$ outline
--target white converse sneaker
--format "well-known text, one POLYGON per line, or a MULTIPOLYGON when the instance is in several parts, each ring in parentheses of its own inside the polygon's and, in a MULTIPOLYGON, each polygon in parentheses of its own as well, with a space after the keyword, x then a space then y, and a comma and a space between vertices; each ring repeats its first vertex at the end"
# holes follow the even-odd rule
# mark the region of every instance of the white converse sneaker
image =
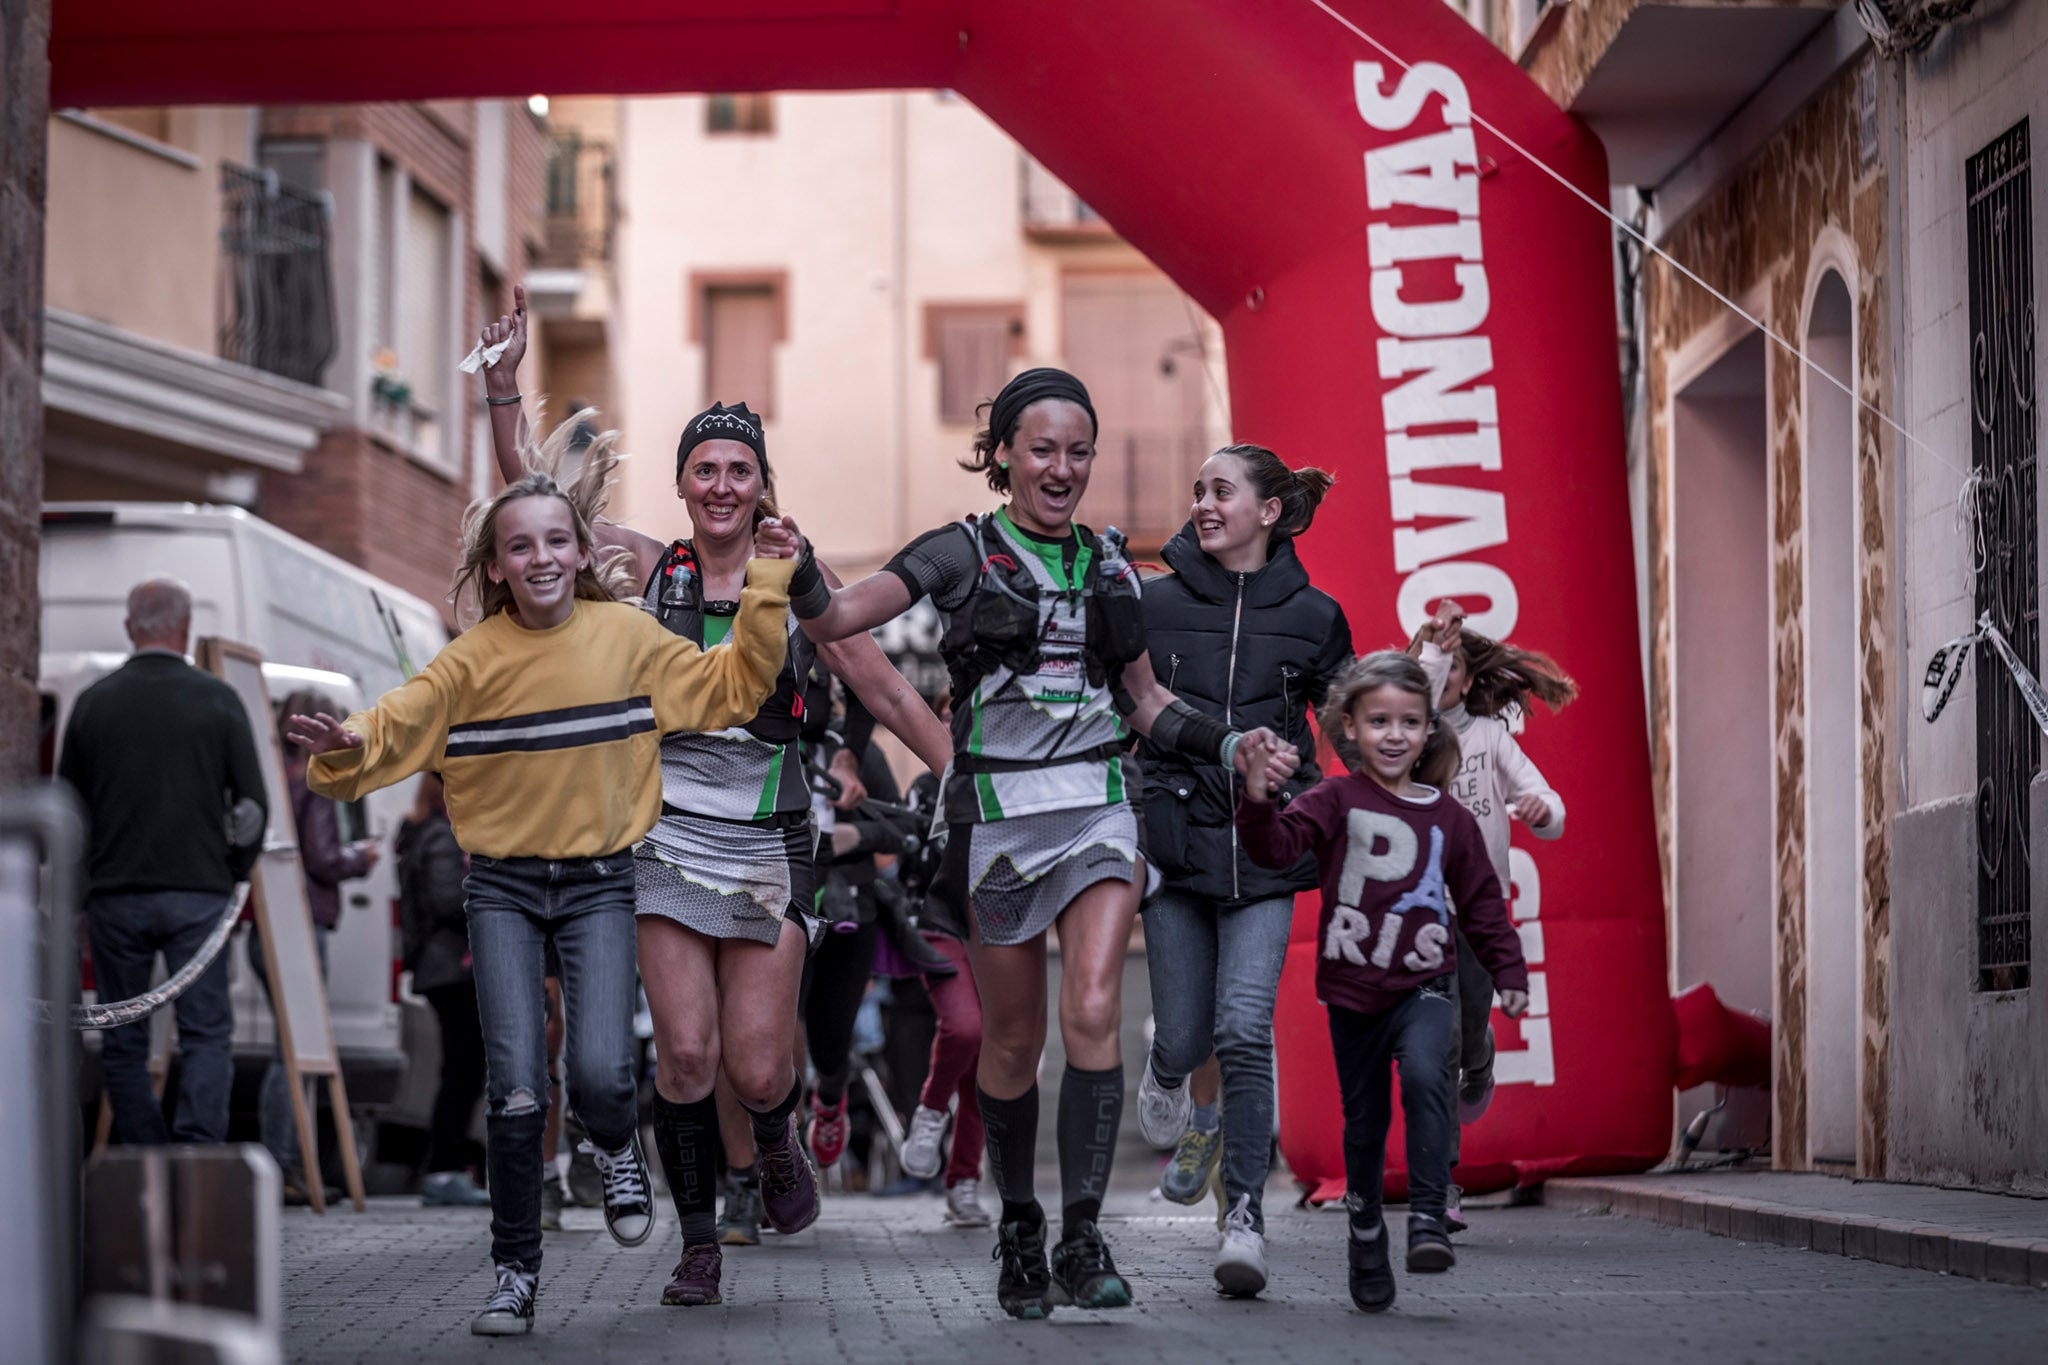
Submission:
POLYGON ((1262 1234, 1254 1227, 1248 1194, 1239 1196, 1226 1218, 1214 1264, 1214 1275, 1219 1293, 1232 1297, 1252 1297, 1263 1291, 1269 1279, 1262 1234))
POLYGON ((1138 1089, 1138 1115, 1141 1134, 1148 1143, 1161 1150, 1175 1148, 1188 1126, 1191 1106, 1188 1080, 1184 1078, 1177 1088, 1168 1090, 1159 1084, 1149 1055, 1138 1089))
POLYGON ((516 1265, 500 1263, 496 1267, 497 1287, 480 1314, 471 1321, 472 1334, 486 1336, 526 1335, 532 1328, 538 1275, 520 1270, 516 1265))
POLYGON ((978 1181, 973 1178, 964 1178, 947 1190, 945 1220, 950 1226, 962 1228, 984 1228, 992 1225, 992 1216, 978 1200, 978 1181))
POLYGON ((608 1230, 616 1242, 627 1247, 639 1246, 648 1240, 655 1223, 647 1171, 637 1134, 624 1147, 614 1152, 602 1152, 589 1142, 580 1143, 580 1149, 591 1155, 603 1180, 605 1218, 608 1230))
POLYGON ((925 1107, 920 1103, 913 1113, 901 1156, 901 1166, 905 1173, 919 1179, 928 1179, 939 1174, 943 1164, 942 1142, 948 1119, 947 1111, 925 1107))

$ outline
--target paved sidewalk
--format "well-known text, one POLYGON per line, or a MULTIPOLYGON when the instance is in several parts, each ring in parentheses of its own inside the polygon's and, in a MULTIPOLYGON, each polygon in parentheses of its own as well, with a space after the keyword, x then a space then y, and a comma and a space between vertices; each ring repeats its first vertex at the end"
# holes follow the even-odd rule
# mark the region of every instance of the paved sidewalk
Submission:
POLYGON ((1157 1203, 1134 1191, 1113 1194, 1104 1227, 1139 1296, 1135 1308, 1116 1312, 1058 1311, 1049 1323, 1012 1323, 993 1304, 992 1234, 943 1228, 937 1198, 834 1197, 814 1230, 726 1254, 725 1304, 703 1309, 660 1308, 657 1297, 679 1250, 668 1218, 650 1245, 628 1251, 611 1244, 595 1211, 570 1210, 568 1232, 548 1235, 535 1336, 494 1342, 470 1336, 467 1323, 488 1290, 486 1214, 378 1199, 367 1214, 289 1212, 283 1227, 287 1359, 319 1365, 465 1365, 469 1362, 813 1362, 1139 1362, 1502 1361, 1517 1365, 1755 1361, 1928 1362, 1951 1365, 1964 1342, 1972 1365, 2037 1361, 2048 1332, 2048 1294, 1719 1239, 1620 1218, 1549 1208, 1474 1208, 1457 1269, 1442 1276, 1401 1276, 1398 1305, 1383 1317, 1356 1313, 1346 1296, 1342 1213, 1292 1210, 1276 1181, 1267 1222, 1275 1283, 1262 1301, 1222 1301, 1212 1291, 1213 1213, 1157 1203))
POLYGON ((1735 1239, 1801 1249, 1999 1283, 2048 1288, 2048 1200, 1802 1173, 1757 1171, 1722 1171, 1552 1180, 1544 1186, 1544 1202, 1552 1207, 1606 1212, 1735 1239))

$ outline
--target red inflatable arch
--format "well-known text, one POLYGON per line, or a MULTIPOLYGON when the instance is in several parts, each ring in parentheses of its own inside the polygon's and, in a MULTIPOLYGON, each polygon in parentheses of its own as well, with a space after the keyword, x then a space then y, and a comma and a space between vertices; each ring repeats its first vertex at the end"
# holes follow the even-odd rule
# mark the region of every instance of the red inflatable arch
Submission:
MULTIPOLYGON (((1476 627, 1552 650, 1583 683, 1584 701, 1529 732, 1527 746, 1569 801, 1568 839, 1518 854, 1518 907, 1537 980, 1533 1018, 1518 1028, 1500 1018, 1504 1083, 1491 1113, 1468 1137, 1463 1181, 1470 1189, 1567 1170, 1644 1167, 1668 1150, 1674 1043, 1649 785, 1614 342, 1609 234, 1600 219, 1469 119, 1469 106, 1604 202, 1605 162, 1597 142, 1438 0, 1338 0, 1335 7, 1413 63, 1405 74, 1308 0, 1043 3, 995 0, 364 0, 343 6, 278 5, 272 0, 57 0, 51 46, 53 106, 172 102, 299 102, 591 92, 950 87, 985 110, 1223 323, 1236 434, 1339 472, 1336 498, 1303 549, 1317 580, 1343 599, 1362 645, 1397 642, 1446 593, 1474 607, 1476 627)), ((1312 997, 1313 905, 1301 909, 1280 1011, 1283 1149, 1293 1169, 1332 1193, 1343 1171, 1327 1033, 1312 997)))

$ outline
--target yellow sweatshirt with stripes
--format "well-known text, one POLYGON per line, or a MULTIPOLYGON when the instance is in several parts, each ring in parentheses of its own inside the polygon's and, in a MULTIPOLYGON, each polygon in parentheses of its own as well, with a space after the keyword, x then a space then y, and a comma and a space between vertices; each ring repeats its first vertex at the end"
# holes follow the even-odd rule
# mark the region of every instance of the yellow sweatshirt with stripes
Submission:
POLYGON ((749 722, 773 693, 787 650, 789 560, 753 560, 728 643, 708 651, 669 631, 638 605, 578 599, 568 620, 547 630, 524 629, 501 611, 454 639, 423 671, 344 722, 365 744, 316 756, 307 770, 310 788, 335 799, 350 800, 426 769, 442 773, 449 817, 461 848, 486 857, 588 858, 621 851, 643 837, 661 814, 659 746, 665 732, 723 729, 749 722))

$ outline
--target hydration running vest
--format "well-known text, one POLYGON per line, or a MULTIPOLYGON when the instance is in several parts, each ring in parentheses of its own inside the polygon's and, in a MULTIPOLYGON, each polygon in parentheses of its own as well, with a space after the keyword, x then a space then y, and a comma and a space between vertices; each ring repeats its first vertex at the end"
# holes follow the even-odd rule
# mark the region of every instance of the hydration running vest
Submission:
MULTIPOLYGON (((788 617, 788 652, 773 694, 746 725, 714 733, 679 732, 662 737, 664 805, 686 813, 749 820, 810 809, 808 788, 796 750, 805 715, 804 685, 816 651, 793 614, 788 617)), ((667 630, 704 647, 706 619, 701 576, 690 542, 678 539, 664 552, 645 588, 643 604, 667 630)))

